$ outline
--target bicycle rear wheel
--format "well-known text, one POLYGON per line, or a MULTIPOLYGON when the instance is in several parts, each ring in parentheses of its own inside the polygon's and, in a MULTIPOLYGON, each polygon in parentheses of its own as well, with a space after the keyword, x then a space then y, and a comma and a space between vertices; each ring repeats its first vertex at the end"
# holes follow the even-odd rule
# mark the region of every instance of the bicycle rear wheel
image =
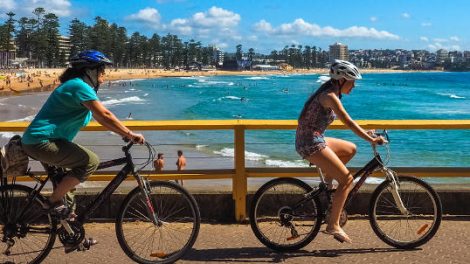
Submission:
POLYGON ((297 250, 305 246, 313 240, 317 234, 320 228, 322 219, 321 212, 321 205, 317 196, 306 199, 304 195, 313 190, 309 185, 300 180, 293 178, 279 178, 270 181, 262 186, 255 194, 250 206, 250 222, 252 230, 258 239, 265 245, 273 250, 284 251, 297 250))
POLYGON ((51 250, 54 244, 56 236, 56 222, 49 217, 42 208, 43 203, 45 198, 38 194, 35 199, 31 201, 33 189, 22 185, 5 185, 0 188, 0 263, 41 263, 51 250))
POLYGON ((370 218, 370 223, 374 231, 379 238, 386 243, 397 248, 408 249, 415 248, 424 244, 430 240, 436 233, 440 225, 442 217, 442 212, 441 203, 439 197, 432 187, 420 179, 408 176, 398 176, 398 194, 407 212, 402 212, 393 195, 392 182, 387 180, 379 185, 372 195, 369 212, 370 218))
POLYGON ((123 250, 130 258, 139 263, 172 263, 179 259, 192 247, 196 240, 198 235, 200 224, 200 214, 197 204, 192 195, 179 185, 171 182, 155 181, 149 183, 150 195, 150 202, 159 221, 156 226, 152 220, 153 216, 149 213, 148 206, 148 202, 139 187, 135 188, 126 198, 123 203, 116 221, 116 230, 118 240, 123 250))

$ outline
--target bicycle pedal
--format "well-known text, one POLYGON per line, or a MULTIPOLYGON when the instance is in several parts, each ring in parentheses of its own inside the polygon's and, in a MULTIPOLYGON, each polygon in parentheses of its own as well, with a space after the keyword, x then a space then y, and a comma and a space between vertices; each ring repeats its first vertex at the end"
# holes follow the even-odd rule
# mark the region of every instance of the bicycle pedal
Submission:
POLYGON ((96 245, 98 242, 92 238, 91 237, 87 239, 85 239, 83 243, 81 243, 83 246, 85 250, 89 250, 91 247, 92 246, 96 245))
POLYGON ((81 245, 82 247, 81 243, 78 245, 65 245, 64 247, 64 251, 67 255, 68 254, 75 251, 83 251, 85 250, 81 250, 81 245))

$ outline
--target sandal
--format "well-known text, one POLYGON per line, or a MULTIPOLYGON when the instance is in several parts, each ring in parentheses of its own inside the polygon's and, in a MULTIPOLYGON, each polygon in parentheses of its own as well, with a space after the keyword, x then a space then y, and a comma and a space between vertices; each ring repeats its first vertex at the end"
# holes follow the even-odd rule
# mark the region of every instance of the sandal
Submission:
POLYGON ((334 239, 335 239, 341 243, 347 242, 346 243, 352 244, 352 240, 349 237, 343 230, 339 231, 332 231, 325 229, 326 230, 322 231, 323 233, 328 235, 332 235, 334 239))

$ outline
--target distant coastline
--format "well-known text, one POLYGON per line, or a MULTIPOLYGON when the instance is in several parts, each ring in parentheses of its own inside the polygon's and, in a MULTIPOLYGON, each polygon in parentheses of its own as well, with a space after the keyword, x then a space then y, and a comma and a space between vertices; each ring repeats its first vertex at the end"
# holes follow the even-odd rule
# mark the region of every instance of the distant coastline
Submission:
MULTIPOLYGON (((140 79, 146 79, 172 77, 210 76, 233 75, 264 75, 283 74, 287 75, 298 74, 328 74, 327 69, 319 68, 314 69, 297 69, 290 71, 283 71, 279 70, 273 71, 225 71, 221 70, 207 71, 178 71, 155 69, 112 69, 106 72, 106 80, 110 81, 140 79)), ((0 96, 20 95, 25 92, 41 92, 50 91, 56 88, 59 83, 58 78, 64 69, 21 69, 19 70, 0 71, 0 96), (10 79, 10 84, 7 84, 7 79, 10 79)), ((435 71, 393 70, 391 69, 362 69, 362 73, 398 73, 421 72, 437 72, 435 71)))

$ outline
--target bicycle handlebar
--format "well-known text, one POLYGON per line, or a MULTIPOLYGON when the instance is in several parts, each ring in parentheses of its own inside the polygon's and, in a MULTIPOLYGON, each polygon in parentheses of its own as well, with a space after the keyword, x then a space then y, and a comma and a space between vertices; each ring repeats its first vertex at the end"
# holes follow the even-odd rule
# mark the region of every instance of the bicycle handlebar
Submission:
POLYGON ((381 132, 377 132, 376 131, 375 136, 381 136, 389 142, 390 142, 390 141, 387 130, 385 129, 381 132))
MULTIPOLYGON (((382 165, 383 165, 387 164, 390 159, 390 149, 389 145, 390 141, 387 130, 384 129, 382 132, 376 132, 371 136, 376 137, 380 136, 382 137, 387 141, 383 142, 385 143, 380 145, 384 146, 387 150, 387 156, 385 160, 383 160, 382 165)), ((375 156, 379 154, 377 150, 377 145, 375 144, 371 144, 371 145, 374 155, 375 156)))
MULTIPOLYGON (((153 161, 156 155, 156 152, 152 145, 146 141, 145 142, 143 145, 145 145, 145 147, 147 147, 149 155, 147 161, 138 165, 144 165, 140 168, 136 170, 138 171, 142 169, 153 161)), ((128 138, 124 137, 123 140, 123 141, 127 143, 126 145, 122 147, 122 151, 126 154, 127 157, 130 157, 130 152, 129 154, 130 148, 136 143, 128 138)))
POLYGON ((123 141, 127 143, 126 145, 122 147, 123 152, 127 153, 134 144, 135 143, 128 138, 126 137, 121 138, 123 139, 123 141))

